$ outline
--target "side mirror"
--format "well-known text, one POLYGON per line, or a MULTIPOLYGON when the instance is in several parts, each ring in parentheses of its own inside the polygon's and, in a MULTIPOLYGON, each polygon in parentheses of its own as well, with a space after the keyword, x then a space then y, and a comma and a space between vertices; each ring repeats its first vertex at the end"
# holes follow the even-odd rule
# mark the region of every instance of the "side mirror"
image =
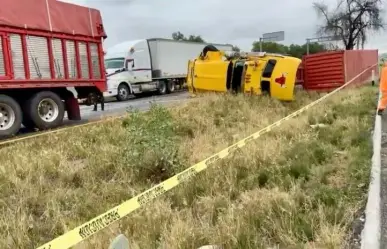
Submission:
POLYGON ((132 64, 131 68, 134 68, 135 67, 134 62, 134 60, 132 59, 128 59, 127 61, 126 59, 125 68, 128 69, 129 69, 129 63, 133 63, 132 64))

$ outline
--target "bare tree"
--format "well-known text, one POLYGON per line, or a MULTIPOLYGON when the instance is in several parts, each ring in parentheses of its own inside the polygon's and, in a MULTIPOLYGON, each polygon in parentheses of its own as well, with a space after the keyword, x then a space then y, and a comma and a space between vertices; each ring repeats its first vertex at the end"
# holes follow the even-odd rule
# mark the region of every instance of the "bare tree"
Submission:
POLYGON ((339 0, 339 1, 334 11, 330 11, 327 5, 322 2, 318 3, 316 1, 313 5, 318 14, 324 21, 323 25, 319 27, 318 34, 323 35, 336 36, 342 41, 348 51, 356 47, 360 48, 364 48, 364 45, 367 40, 367 34, 371 31, 378 31, 384 28, 382 13, 383 12, 382 8, 383 0, 339 0))

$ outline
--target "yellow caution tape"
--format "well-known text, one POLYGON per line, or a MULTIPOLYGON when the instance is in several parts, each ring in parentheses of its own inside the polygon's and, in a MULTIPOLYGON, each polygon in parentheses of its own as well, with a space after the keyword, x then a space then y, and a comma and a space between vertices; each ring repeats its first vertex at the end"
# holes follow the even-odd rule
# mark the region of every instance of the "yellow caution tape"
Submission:
POLYGON ((126 216, 142 206, 175 187, 193 177, 198 173, 206 169, 212 164, 221 159, 225 158, 239 148, 243 147, 254 140, 258 138, 262 135, 269 132, 274 128, 280 126, 283 122, 291 119, 302 113, 332 95, 339 91, 351 83, 369 69, 377 65, 376 63, 374 66, 368 68, 351 80, 335 90, 325 95, 319 99, 307 105, 287 116, 245 138, 237 142, 217 153, 177 174, 170 178, 160 183, 140 194, 111 209, 106 212, 47 243, 37 249, 68 249, 108 226, 118 220, 126 216))

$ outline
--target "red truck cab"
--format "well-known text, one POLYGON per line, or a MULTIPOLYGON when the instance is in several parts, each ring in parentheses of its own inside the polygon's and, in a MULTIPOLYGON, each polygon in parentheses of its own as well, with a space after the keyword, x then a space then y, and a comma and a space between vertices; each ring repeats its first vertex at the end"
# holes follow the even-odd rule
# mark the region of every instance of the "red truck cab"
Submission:
POLYGON ((0 137, 7 137, 18 132, 22 124, 28 128, 49 129, 59 126, 62 122, 66 111, 70 120, 80 120, 79 105, 72 92, 66 88, 70 87, 75 88, 78 98, 86 98, 93 93, 103 93, 106 89, 106 79, 103 57, 103 40, 107 37, 104 30, 100 12, 95 9, 53 0, 1 0, 0 17, 0 137))

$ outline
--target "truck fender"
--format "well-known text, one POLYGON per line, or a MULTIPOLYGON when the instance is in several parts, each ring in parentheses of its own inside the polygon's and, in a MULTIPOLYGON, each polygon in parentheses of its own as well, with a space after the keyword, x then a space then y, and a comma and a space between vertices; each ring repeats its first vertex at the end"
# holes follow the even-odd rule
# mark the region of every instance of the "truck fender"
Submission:
POLYGON ((127 86, 128 85, 130 92, 130 94, 133 94, 133 89, 131 84, 126 82, 127 86))
POLYGON ((119 83, 117 88, 118 90, 118 87, 122 84, 126 85, 129 89, 129 94, 133 94, 133 90, 132 86, 129 82, 123 81, 119 83))

